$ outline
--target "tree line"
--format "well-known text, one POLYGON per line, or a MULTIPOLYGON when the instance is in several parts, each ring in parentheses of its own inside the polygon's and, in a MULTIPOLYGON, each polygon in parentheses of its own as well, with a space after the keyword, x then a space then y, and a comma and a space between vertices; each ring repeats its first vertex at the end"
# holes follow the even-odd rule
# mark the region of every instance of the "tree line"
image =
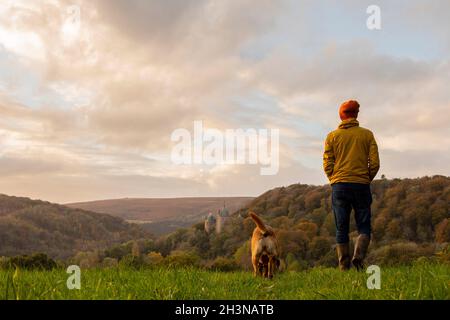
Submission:
MULTIPOLYGON (((331 208, 331 186, 314 186, 303 184, 294 184, 289 186, 276 188, 268 191, 256 198, 247 206, 233 213, 221 234, 214 233, 210 234, 205 233, 203 221, 189 228, 182 228, 170 234, 153 239, 135 240, 112 247, 105 251, 93 253, 96 261, 101 261, 105 258, 143 266, 161 263, 176 264, 187 264, 227 270, 251 267, 249 241, 255 225, 247 215, 249 210, 255 211, 270 225, 276 229, 282 251, 283 267, 289 270, 300 270, 317 266, 336 266, 334 217, 331 208)), ((372 209, 373 238, 369 250, 368 262, 384 265, 410 264, 419 259, 438 259, 442 261, 450 261, 449 245, 450 241, 450 177, 434 176, 414 179, 379 179, 372 183, 373 204, 372 209)), ((356 238, 357 234, 353 217, 351 227, 351 239, 356 238)))

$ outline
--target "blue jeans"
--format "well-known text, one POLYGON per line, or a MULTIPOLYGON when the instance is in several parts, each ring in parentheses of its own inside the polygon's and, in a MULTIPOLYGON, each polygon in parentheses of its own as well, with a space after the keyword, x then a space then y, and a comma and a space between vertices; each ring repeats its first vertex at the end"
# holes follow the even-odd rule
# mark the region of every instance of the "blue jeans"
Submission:
POLYGON ((350 215, 353 207, 355 214, 355 218, 357 229, 359 234, 367 234, 370 238, 371 230, 371 210, 372 196, 369 184, 349 183, 336 183, 332 185, 332 207, 335 219, 336 229, 336 240, 338 244, 346 243, 349 242, 349 233, 350 215))

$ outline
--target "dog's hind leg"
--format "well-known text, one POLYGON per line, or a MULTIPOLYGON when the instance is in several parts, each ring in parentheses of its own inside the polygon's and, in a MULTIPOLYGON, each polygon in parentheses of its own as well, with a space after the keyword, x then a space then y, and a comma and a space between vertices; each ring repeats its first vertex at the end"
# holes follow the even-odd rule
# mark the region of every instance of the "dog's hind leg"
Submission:
POLYGON ((253 255, 252 258, 252 263, 254 270, 254 276, 258 276, 260 274, 259 265, 259 260, 260 256, 258 255, 253 255))
POLYGON ((270 257, 268 264, 267 270, 268 268, 267 278, 272 279, 275 269, 275 259, 274 257, 270 257))
POLYGON ((267 264, 265 265, 264 266, 264 272, 263 274, 266 279, 269 275, 269 265, 267 264))
POLYGON ((262 254, 261 256, 260 254, 259 265, 259 274, 264 277, 267 278, 268 276, 268 271, 269 273, 268 266, 269 258, 266 254, 262 254))

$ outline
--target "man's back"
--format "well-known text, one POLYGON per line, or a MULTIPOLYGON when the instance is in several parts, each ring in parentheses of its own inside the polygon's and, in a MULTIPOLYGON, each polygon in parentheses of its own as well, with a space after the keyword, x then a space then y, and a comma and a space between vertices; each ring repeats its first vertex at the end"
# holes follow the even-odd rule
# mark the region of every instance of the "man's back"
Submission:
POLYGON ((332 192, 331 200, 336 226, 336 248, 340 270, 349 270, 350 263, 360 271, 363 267, 363 263, 371 239, 371 207, 372 199, 370 184, 379 169, 379 161, 377 144, 371 131, 360 127, 357 118, 360 106, 356 100, 350 100, 340 104, 339 115, 342 121, 337 129, 328 134, 325 143, 325 149, 323 157, 323 164, 325 172, 330 180, 332 192), (350 229, 350 217, 352 209, 356 212, 354 216, 359 235, 355 243, 353 256, 350 261, 349 233, 350 229))
POLYGON ((323 159, 325 171, 329 179, 331 184, 339 182, 347 182, 369 184, 375 176, 379 168, 378 148, 372 132, 370 130, 360 127, 356 119, 351 118, 342 122, 337 129, 328 134, 325 144, 325 150, 323 159))

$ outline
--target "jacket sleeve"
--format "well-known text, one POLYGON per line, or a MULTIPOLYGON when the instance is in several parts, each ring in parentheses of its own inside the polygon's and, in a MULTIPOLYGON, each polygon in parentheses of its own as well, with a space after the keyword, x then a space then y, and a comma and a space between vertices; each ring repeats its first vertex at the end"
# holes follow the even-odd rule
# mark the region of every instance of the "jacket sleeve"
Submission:
POLYGON ((326 174, 329 180, 331 180, 331 179, 333 172, 335 162, 335 158, 333 146, 333 137, 331 133, 330 132, 327 136, 325 143, 325 148, 323 156, 323 167, 326 174))
POLYGON ((378 147, 375 139, 372 133, 370 142, 369 153, 368 165, 369 169, 369 177, 371 181, 374 179, 380 167, 380 162, 379 158, 378 147))

